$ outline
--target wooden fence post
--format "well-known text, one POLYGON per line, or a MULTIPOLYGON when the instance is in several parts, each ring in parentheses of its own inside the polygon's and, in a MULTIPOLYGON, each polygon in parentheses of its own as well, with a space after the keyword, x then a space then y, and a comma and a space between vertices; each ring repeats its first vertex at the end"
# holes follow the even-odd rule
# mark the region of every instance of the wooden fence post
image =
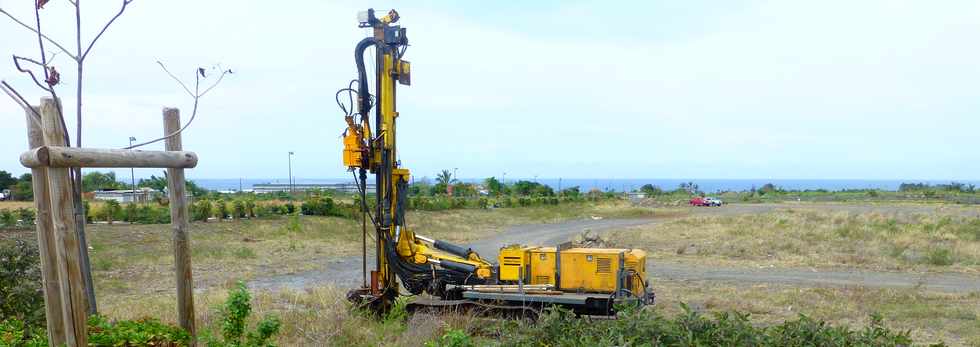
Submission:
MULTIPOLYGON (((50 195, 48 189, 48 172, 46 167, 40 167, 31 169, 36 215, 36 226, 41 266, 42 280, 45 304, 47 329, 49 345, 54 346, 63 346, 66 342, 57 267, 58 261, 54 233, 51 216, 50 195)), ((31 109, 26 109, 29 148, 32 149, 44 146, 44 140, 41 128, 41 117, 35 117, 35 113, 40 114, 40 108, 31 106, 31 109)))
MULTIPOLYGON (((177 289, 178 320, 181 327, 189 332, 192 337, 192 346, 195 342, 196 338, 191 257, 187 233, 189 226, 184 169, 180 168, 168 168, 168 185, 172 226, 173 230, 173 244, 175 260, 175 269, 177 289)), ((165 136, 175 133, 180 129, 180 123, 179 110, 175 108, 163 108, 164 132, 165 136)), ((170 151, 182 151, 181 134, 165 139, 165 150, 170 151)))
MULTIPOLYGON (((83 291, 84 285, 80 265, 79 242, 77 236, 71 183, 68 168, 47 168, 49 198, 51 205, 51 222, 53 229, 57 262, 56 266, 61 296, 61 307, 66 344, 71 347, 80 346, 87 346, 87 302, 83 291)), ((42 132, 45 144, 49 146, 66 146, 65 129, 61 122, 60 102, 52 98, 41 99, 42 132)))

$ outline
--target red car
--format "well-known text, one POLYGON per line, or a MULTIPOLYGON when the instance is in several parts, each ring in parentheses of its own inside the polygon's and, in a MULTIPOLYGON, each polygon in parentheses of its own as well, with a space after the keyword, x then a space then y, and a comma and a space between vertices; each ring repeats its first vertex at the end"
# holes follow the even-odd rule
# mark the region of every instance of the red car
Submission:
POLYGON ((689 204, 692 206, 708 206, 706 200, 702 197, 694 197, 690 199, 689 204))

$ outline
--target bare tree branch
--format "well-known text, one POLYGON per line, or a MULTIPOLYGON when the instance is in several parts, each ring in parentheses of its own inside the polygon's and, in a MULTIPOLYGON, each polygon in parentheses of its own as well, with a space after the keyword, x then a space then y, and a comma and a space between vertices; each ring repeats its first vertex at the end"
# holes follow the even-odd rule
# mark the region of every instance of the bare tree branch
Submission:
POLYGON ((20 106, 23 108, 27 108, 28 104, 25 99, 18 94, 6 81, 0 80, 0 88, 20 106))
POLYGON ((43 90, 50 92, 53 90, 50 87, 46 86, 39 81, 33 71, 29 69, 21 68, 19 61, 22 60, 27 61, 41 66, 43 70, 47 73, 47 69, 45 65, 31 59, 27 58, 21 57, 14 55, 13 60, 15 66, 18 71, 28 74, 36 85, 43 90))
POLYGON ((223 70, 218 79, 209 87, 199 94, 199 97, 203 97, 205 95, 219 84, 222 80, 225 75, 228 74, 232 73, 230 69, 228 70, 223 70))
POLYGON ((44 64, 33 59, 27 57, 23 57, 15 55, 13 57, 15 61, 15 65, 17 60, 21 60, 32 63, 39 66, 43 68, 47 68, 48 67, 44 64))
MULTIPOLYGON (((162 62, 157 61, 158 65, 183 88, 194 99, 192 114, 188 121, 178 130, 163 137, 126 147, 123 149, 131 149, 158 142, 175 136, 181 133, 190 126, 196 117, 198 109, 200 98, 218 85, 226 74, 231 74, 232 70, 223 70, 216 82, 207 88, 206 88, 204 92, 200 92, 200 83, 203 73, 195 72, 195 88, 193 92, 178 78, 170 72, 162 62)), ((199 67, 198 71, 202 71, 203 69, 199 67)))
POLYGON ((27 110, 30 110, 31 114, 31 119, 40 129, 40 115, 37 110, 30 106, 30 105, 13 87, 9 85, 6 81, 0 80, 0 88, 18 104, 18 105, 27 110))
MULTIPOLYGON (((76 72, 77 70, 76 80, 76 147, 81 148, 82 142, 82 101, 84 56, 82 52, 81 35, 81 19, 80 0, 76 0, 73 4, 75 9, 76 41, 76 72)), ((81 168, 75 168, 75 194, 80 200, 81 190, 80 183, 81 168)), ((78 202, 76 202, 76 210, 78 207, 78 202)), ((37 26, 40 28, 40 24, 37 26)))
POLYGON ((157 64, 173 79, 192 97, 195 97, 195 94, 189 90, 189 88, 177 77, 167 69, 165 65, 161 62, 157 60, 157 64))
MULTIPOLYGON (((8 17, 16 23, 29 30, 35 33, 39 33, 37 29, 21 21, 12 15, 2 8, 0 8, 0 12, 8 17)), ((57 42, 45 35, 41 34, 41 37, 57 47, 63 52, 69 55, 73 59, 77 60, 78 58, 57 42)))
MULTIPOLYGON (((107 30, 116 19, 120 17, 126 9, 126 7, 134 0, 123 0, 122 6, 121 6, 119 11, 110 19, 96 36, 89 44, 84 53, 80 53, 80 60, 84 60, 95 44, 99 39, 107 30)), ((73 3, 77 9, 78 5, 75 3, 73 3)))

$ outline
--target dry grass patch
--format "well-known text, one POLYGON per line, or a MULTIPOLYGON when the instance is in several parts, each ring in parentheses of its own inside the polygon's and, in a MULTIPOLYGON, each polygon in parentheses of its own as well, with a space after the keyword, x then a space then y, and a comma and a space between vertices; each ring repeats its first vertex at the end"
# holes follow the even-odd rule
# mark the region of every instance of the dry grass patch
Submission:
POLYGON ((820 209, 811 209, 801 206, 757 214, 730 216, 694 216, 661 224, 639 227, 612 233, 611 240, 618 245, 641 248, 651 251, 653 259, 667 259, 671 261, 734 265, 767 266, 829 266, 852 267, 879 270, 949 271, 975 273, 980 270, 980 218, 956 212, 937 211, 929 214, 903 211, 887 212, 878 211, 860 212, 820 209))
MULTIPOLYGON (((886 326, 896 330, 911 330, 911 335, 918 344, 943 341, 952 346, 974 345, 980 341, 980 293, 966 294, 939 294, 907 289, 827 288, 799 288, 791 286, 756 285, 752 286, 712 282, 663 281, 654 283, 660 301, 650 309, 659 310, 670 316, 681 313, 680 303, 686 303, 694 309, 707 313, 735 310, 750 313, 752 322, 761 325, 776 324, 797 318, 801 313, 834 325, 844 325, 859 328, 867 325, 873 312, 884 316, 886 326)), ((306 345, 347 346, 420 346, 441 336, 451 329, 458 329, 479 337, 479 342, 493 345, 500 322, 463 314, 417 314, 404 321, 352 310, 344 298, 344 289, 325 286, 299 291, 260 291, 253 293, 251 325, 266 314, 273 314, 282 318, 283 326, 277 342, 283 346, 306 345)), ((175 300, 172 294, 157 294, 104 303, 102 309, 107 316, 117 319, 134 319, 147 316, 161 317, 164 322, 175 323, 175 300)), ((220 328, 220 306, 227 297, 227 289, 216 288, 196 294, 198 325, 200 329, 218 333, 220 328)))
MULTIPOLYGON (((191 228, 191 247, 196 287, 222 286, 233 280, 291 273, 313 269, 317 264, 313 259, 350 255, 354 253, 354 247, 347 247, 360 241, 353 231, 356 225, 354 221, 338 218, 308 217, 288 217, 274 220, 245 220, 228 222, 192 223, 191 228)), ((91 225, 88 230, 91 247, 90 253, 97 289, 108 294, 135 294, 171 291, 175 284, 172 274, 173 261, 170 225, 91 225)))
MULTIPOLYGON (((278 346, 421 346, 426 342, 436 339, 449 329, 475 329, 481 325, 481 319, 461 314, 419 314, 409 317, 407 322, 377 316, 372 313, 352 310, 345 298, 344 289, 324 286, 300 291, 263 291, 253 292, 252 304, 253 312, 247 325, 254 325, 263 315, 272 314, 281 318, 283 324, 277 339, 278 346)), ((103 304, 101 309, 103 314, 114 319, 136 319, 144 317, 160 317, 162 321, 172 324, 176 323, 176 298, 168 293, 117 300, 103 304)), ((228 297, 227 288, 215 288, 195 294, 197 323, 200 331, 209 331, 214 335, 220 335, 221 322, 220 307, 228 297)))
POLYGON ((21 208, 34 208, 34 203, 30 201, 0 201, 0 210, 15 210, 21 208))
POLYGON ((954 294, 926 292, 913 289, 879 289, 858 287, 844 288, 816 288, 761 284, 751 285, 702 281, 656 281, 652 285, 658 296, 657 309, 672 313, 680 313, 680 303, 684 302, 693 308, 707 312, 717 312, 733 310, 751 313, 752 320, 761 324, 773 324, 796 318, 800 313, 836 325, 846 325, 856 328, 867 325, 871 314, 878 313, 883 316, 888 327, 898 330, 911 330, 913 339, 922 344, 944 341, 950 345, 975 345, 980 342, 980 293, 954 294))

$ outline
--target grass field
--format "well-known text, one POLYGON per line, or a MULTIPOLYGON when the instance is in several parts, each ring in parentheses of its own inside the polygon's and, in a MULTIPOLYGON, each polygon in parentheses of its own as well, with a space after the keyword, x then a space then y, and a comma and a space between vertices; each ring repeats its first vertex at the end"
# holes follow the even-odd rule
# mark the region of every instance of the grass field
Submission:
MULTIPOLYGON (((487 210, 418 211, 407 214, 408 226, 427 236, 461 242, 482 238, 516 224, 550 222, 589 217, 661 217, 661 223, 614 231, 609 236, 613 243, 647 249, 655 261, 664 260, 702 265, 798 267, 802 266, 920 271, 977 272, 980 240, 975 207, 942 209, 927 213, 905 208, 890 212, 827 208, 815 209, 803 204, 787 204, 766 213, 685 215, 687 209, 652 209, 612 202, 598 205, 582 204, 487 210)), ((835 324, 857 327, 867 325, 871 314, 881 314, 889 328, 908 330, 918 344, 942 340, 953 346, 980 346, 980 293, 936 293, 918 289, 842 288, 698 281, 658 280, 652 284, 659 301, 652 309, 671 315, 681 313, 680 302, 707 313, 734 310, 750 313, 753 324, 766 325, 796 318, 800 313, 835 324)), ((234 281, 312 270, 325 259, 353 255, 360 251, 360 221, 331 217, 286 217, 278 219, 193 223, 191 233, 199 326, 216 332, 220 325, 218 310, 234 281)), ((507 338, 508 329, 527 329, 528 324, 473 317, 462 314, 420 314, 408 318, 408 322, 387 320, 351 310, 343 297, 347 288, 321 286, 299 290, 255 291, 255 319, 271 312, 284 319, 279 345, 420 346, 455 328, 467 332, 483 345, 507 338)), ((175 323, 170 229, 167 225, 118 225, 89 225, 92 261, 101 311, 113 319, 133 319, 152 316, 175 323)), ((32 232, 17 232, 20 237, 32 237, 32 232)))
MULTIPOLYGON (((269 219, 192 223, 190 232, 195 285, 200 288, 225 288, 238 280, 249 280, 258 276, 272 276, 311 270, 321 265, 323 260, 359 254, 361 247, 361 221, 335 217, 291 216, 277 219, 269 219)), ((89 226, 90 254, 97 289, 103 301, 129 296, 140 296, 150 293, 169 293, 173 289, 171 236, 170 225, 112 225, 98 224, 89 226)), ((408 212, 407 219, 409 227, 427 236, 458 242, 470 241, 502 230, 509 225, 532 223, 545 223, 593 216, 612 217, 643 217, 652 215, 651 209, 636 208, 626 203, 610 202, 597 205, 585 204, 485 210, 459 210, 432 212, 418 211, 408 212)), ((33 233, 21 232, 26 237, 33 237, 33 233)))
MULTIPOLYGON (((669 316, 681 313, 680 302, 707 314, 732 310, 749 313, 753 324, 775 324, 804 314, 837 325, 859 327, 867 325, 872 314, 882 314, 887 327, 897 330, 910 330, 915 342, 925 344, 943 340, 950 345, 980 345, 980 294, 939 294, 916 291, 852 288, 803 288, 762 285, 747 286, 706 282, 660 282, 655 284, 661 299, 657 305, 648 309, 658 310, 669 316)), ((254 296, 255 321, 266 314, 275 314, 283 319, 283 331, 278 341, 283 346, 313 345, 350 346, 419 346, 438 338, 451 329, 460 329, 474 336, 479 344, 493 344, 507 338, 508 331, 514 327, 499 320, 478 318, 463 314, 418 314, 409 318, 408 322, 386 321, 375 316, 351 310, 343 295, 346 289, 324 286, 300 291, 261 291, 254 296)), ((119 318, 135 318, 163 315, 165 321, 174 321, 173 296, 168 294, 128 299, 124 302, 107 303, 103 309, 109 316, 119 318)), ((227 295, 222 291, 210 290, 196 296, 200 324, 217 332, 218 308, 227 295)))
POLYGON ((808 208, 806 204, 792 204, 768 213, 737 215, 701 215, 615 232, 609 236, 614 244, 645 249, 651 252, 652 258, 680 262, 737 266, 818 267, 838 267, 880 270, 918 271, 980 272, 980 218, 976 217, 980 207, 954 207, 924 214, 912 209, 852 211, 847 204, 836 208, 808 208))

